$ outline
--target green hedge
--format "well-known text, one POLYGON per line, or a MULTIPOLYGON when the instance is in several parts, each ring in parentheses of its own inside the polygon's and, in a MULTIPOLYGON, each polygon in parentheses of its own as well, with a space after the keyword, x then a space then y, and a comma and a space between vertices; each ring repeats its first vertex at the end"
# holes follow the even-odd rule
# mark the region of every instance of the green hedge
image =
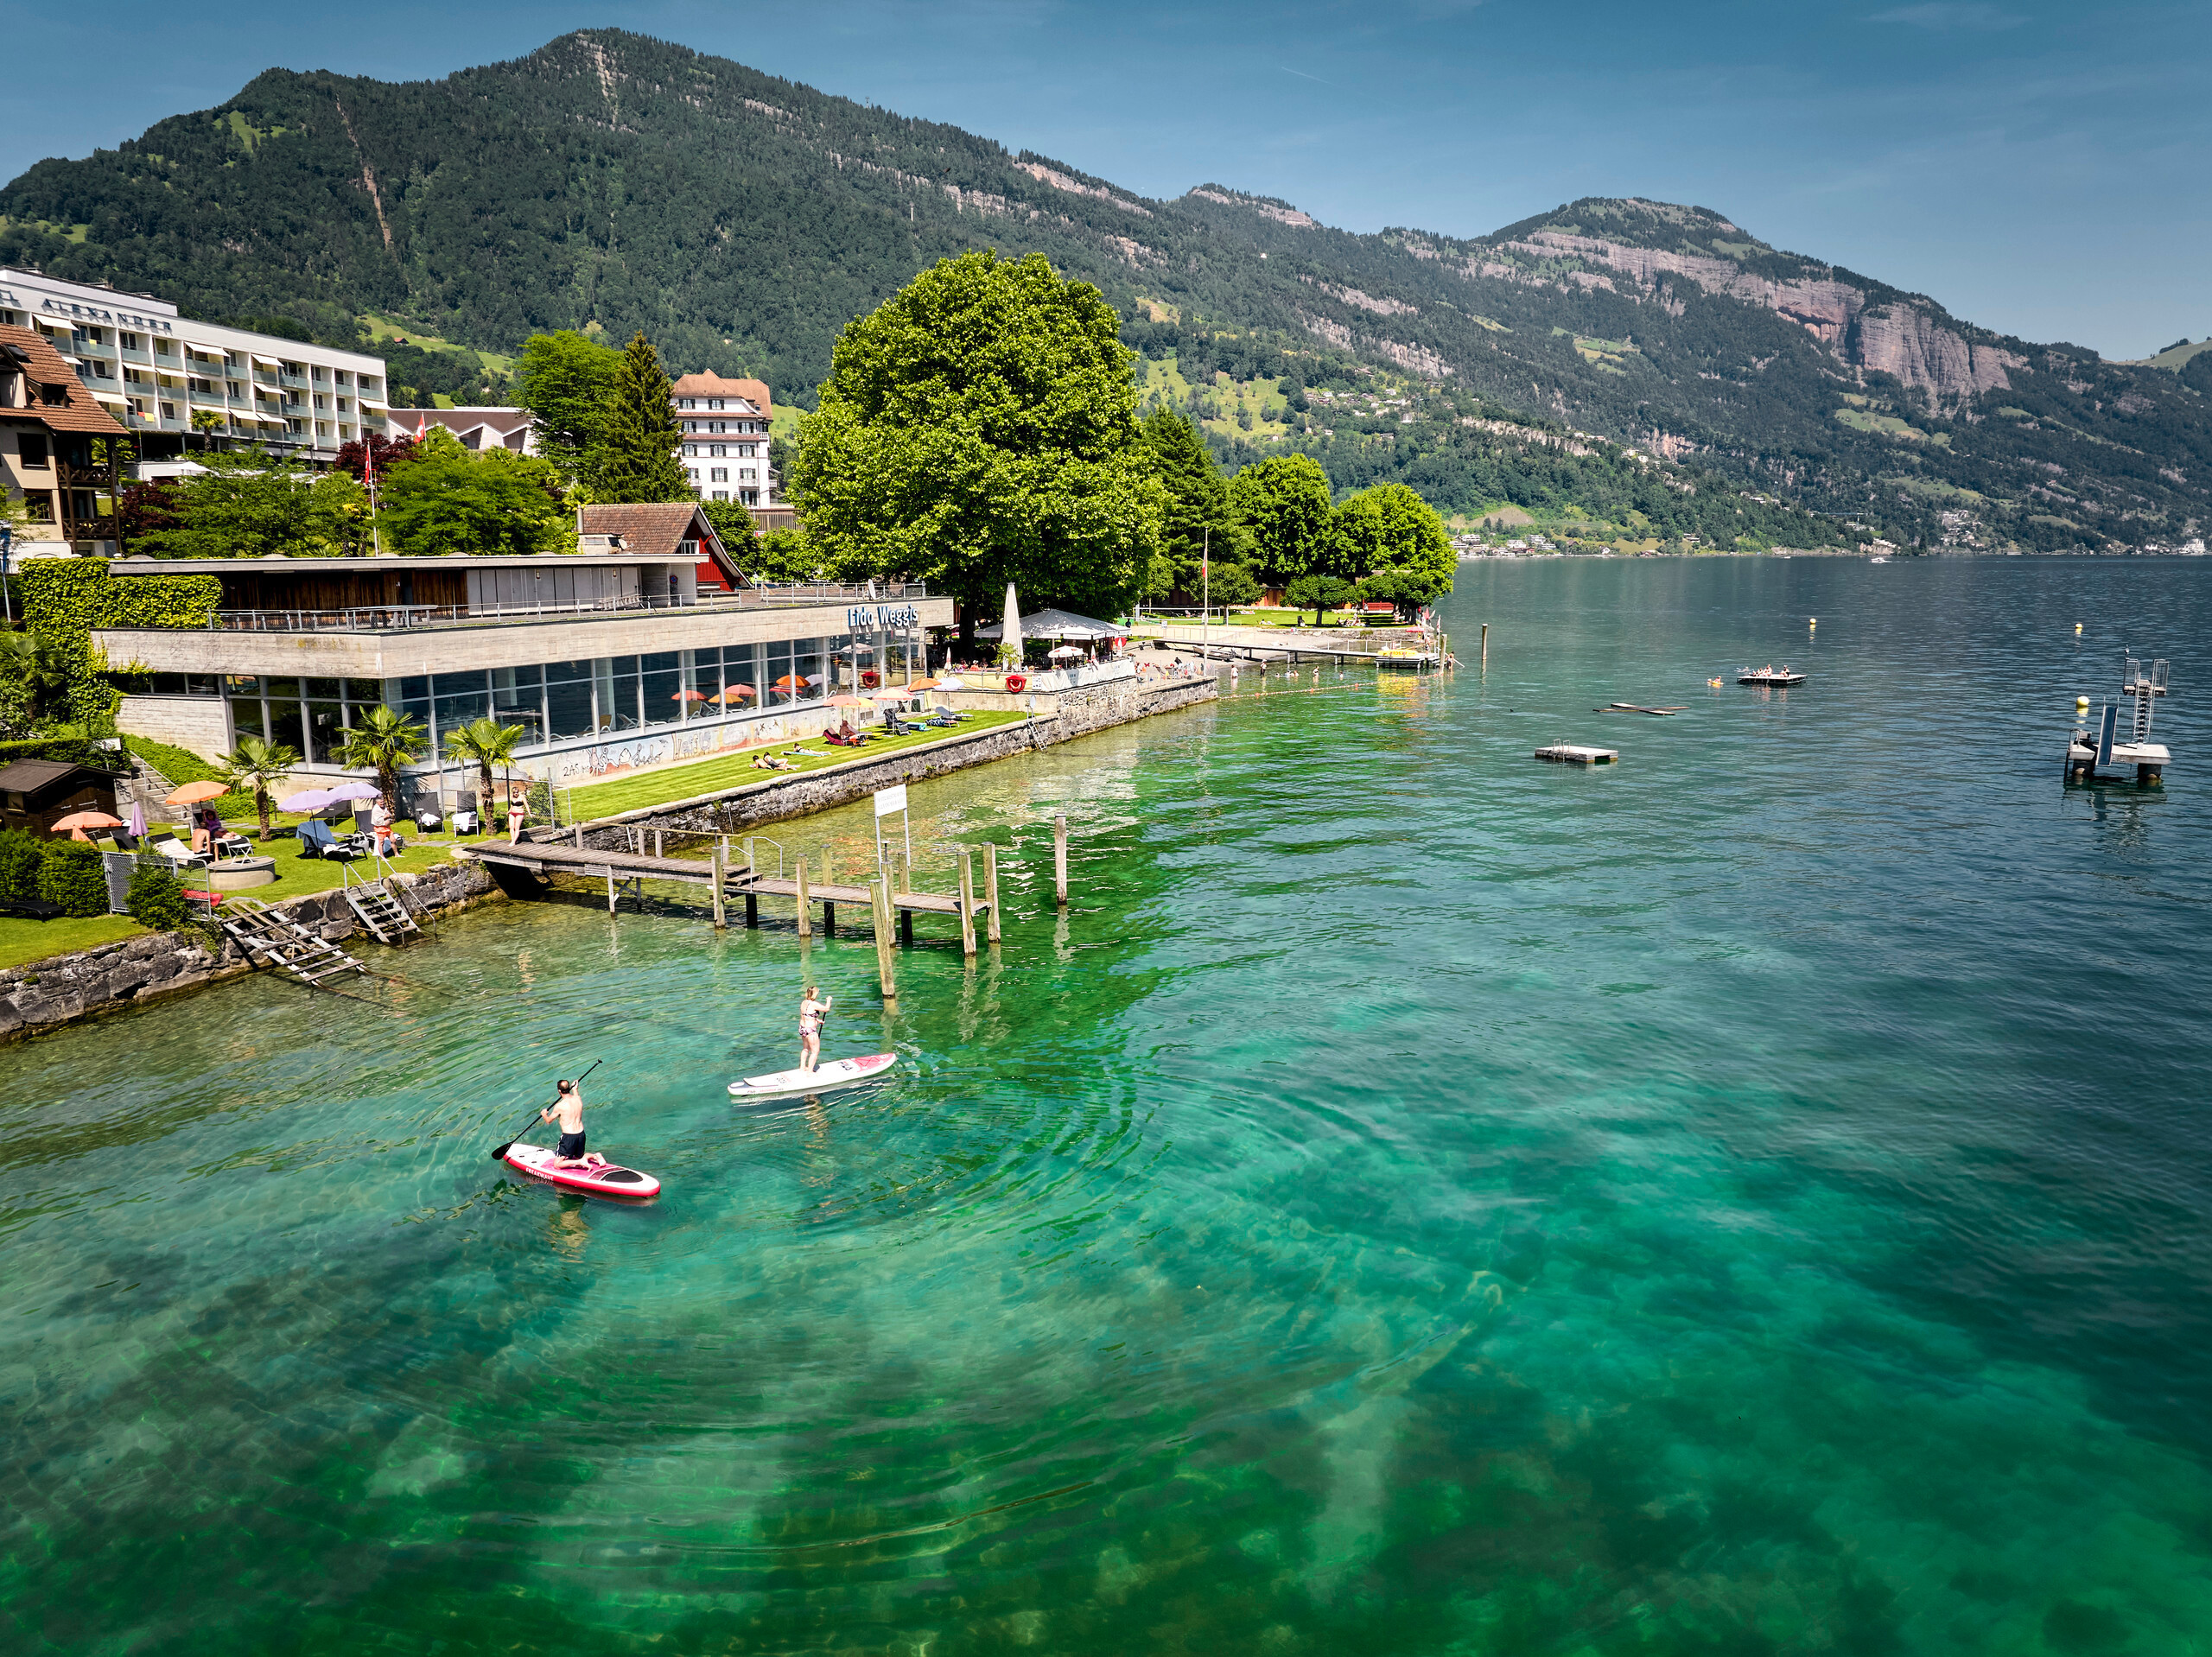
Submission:
POLYGON ((90 646, 90 632, 105 627, 200 629, 210 625, 220 603, 220 581, 211 575, 112 577, 104 559, 39 559, 24 565, 16 578, 26 627, 33 632, 73 646, 69 701, 73 720, 90 728, 109 729, 118 695, 99 676, 108 666, 90 646))
POLYGON ((65 839, 50 841, 44 846, 38 896, 63 906, 67 915, 81 917, 104 916, 111 911, 102 851, 92 842, 65 839))
POLYGON ((45 839, 22 828, 0 830, 0 898, 15 902, 39 898, 46 844, 45 839))
POLYGON ((189 911, 173 868, 167 859, 154 854, 140 857, 132 872, 125 908, 134 920, 155 931, 177 930, 187 924, 189 911))
POLYGON ((0 766, 27 759, 48 759, 73 763, 86 763, 93 750, 80 732, 66 730, 29 738, 0 741, 0 766))

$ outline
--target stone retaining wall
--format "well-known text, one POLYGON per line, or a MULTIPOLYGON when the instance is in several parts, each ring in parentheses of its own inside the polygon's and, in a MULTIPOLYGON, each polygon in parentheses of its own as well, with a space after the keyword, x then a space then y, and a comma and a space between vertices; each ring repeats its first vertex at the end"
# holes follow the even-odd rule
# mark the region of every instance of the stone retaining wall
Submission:
MULTIPOLYGON (((1216 682, 1209 679, 1155 684, 1123 681, 1055 695, 1055 715, 982 732, 968 740, 884 755, 877 760, 801 776, 742 784, 719 794, 634 811, 599 824, 585 824, 582 844, 590 849, 632 849, 633 827, 731 834, 868 798, 880 789, 978 765, 1139 719, 1219 699, 1216 682)), ((531 839, 575 843, 575 830, 539 829, 531 839)))
MULTIPOLYGON (((251 966, 238 944, 222 934, 188 928, 181 931, 144 935, 16 968, 0 969, 0 1040, 38 1034, 73 1020, 259 970, 251 966)), ((495 888, 480 865, 453 863, 436 867, 420 875, 402 874, 395 878, 409 886, 409 902, 438 914, 472 904, 495 888)), ((359 924, 340 891, 334 890, 270 905, 331 942, 353 937, 359 924)))

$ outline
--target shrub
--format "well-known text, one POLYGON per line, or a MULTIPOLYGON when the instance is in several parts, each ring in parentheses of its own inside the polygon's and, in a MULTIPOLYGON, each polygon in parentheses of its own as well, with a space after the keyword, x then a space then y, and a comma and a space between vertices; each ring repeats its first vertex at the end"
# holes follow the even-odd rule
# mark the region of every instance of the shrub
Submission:
POLYGON ((134 920, 155 931, 177 930, 187 924, 190 912, 173 869, 162 857, 152 855, 138 858, 132 873, 126 900, 126 909, 134 920))
POLYGON ((68 916, 84 917, 104 916, 111 911, 102 851, 91 842, 64 839, 51 841, 43 846, 39 896, 61 905, 68 916))
POLYGON ((15 902, 39 898, 46 844, 41 837, 23 829, 10 829, 0 833, 0 898, 15 902))

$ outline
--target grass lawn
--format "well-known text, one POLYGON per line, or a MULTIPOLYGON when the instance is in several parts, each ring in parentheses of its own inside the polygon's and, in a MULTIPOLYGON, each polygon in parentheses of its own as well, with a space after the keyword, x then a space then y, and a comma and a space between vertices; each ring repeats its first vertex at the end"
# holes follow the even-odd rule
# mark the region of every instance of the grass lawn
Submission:
POLYGON ((981 711, 956 729, 933 730, 915 735, 875 739, 859 750, 823 746, 818 741, 737 751, 700 762, 647 771, 575 790, 563 803, 571 802, 579 819, 588 821, 770 778, 773 775, 791 776, 849 761, 872 759, 938 740, 1019 722, 1027 715, 1014 711, 981 711), (795 770, 777 774, 753 769, 753 760, 763 752, 779 752, 794 745, 809 747, 808 756, 790 756, 795 770))
POLYGON ((124 915, 87 917, 65 917, 42 921, 0 917, 0 968, 13 968, 40 960, 83 950, 141 934, 145 930, 124 915))

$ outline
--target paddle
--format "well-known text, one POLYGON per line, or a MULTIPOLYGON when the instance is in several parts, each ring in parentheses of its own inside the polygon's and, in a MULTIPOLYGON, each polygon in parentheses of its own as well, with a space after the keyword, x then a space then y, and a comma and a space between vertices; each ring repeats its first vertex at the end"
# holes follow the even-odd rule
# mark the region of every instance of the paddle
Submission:
MULTIPOLYGON (((492 1152, 492 1159, 503 1160, 512 1146, 520 1135, 496 1146, 492 1152)), ((577 1078, 577 1086, 581 1086, 582 1081, 589 1076, 604 1060, 597 1060, 577 1078)), ((542 1108, 537 1114, 537 1121, 542 1121, 542 1108)), ((526 1125, 524 1132, 530 1131, 531 1125, 526 1125)))

